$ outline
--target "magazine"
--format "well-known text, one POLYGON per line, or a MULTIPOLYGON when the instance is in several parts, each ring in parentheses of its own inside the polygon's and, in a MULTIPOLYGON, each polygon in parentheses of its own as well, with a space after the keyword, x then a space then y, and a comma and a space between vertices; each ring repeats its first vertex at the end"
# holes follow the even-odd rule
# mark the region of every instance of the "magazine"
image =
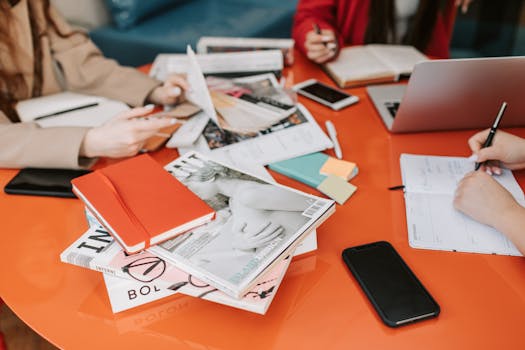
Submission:
POLYGON ((294 39, 278 38, 254 38, 232 37, 205 37, 200 38, 197 44, 197 53, 204 53, 231 52, 245 51, 264 50, 278 49, 282 51, 284 62, 286 66, 292 66, 294 59, 294 50, 293 52, 294 43, 294 39))
POLYGON ((305 236, 318 226, 336 210, 333 201, 311 195, 274 183, 270 183, 215 161, 195 152, 190 152, 165 166, 165 169, 211 206, 217 212, 215 220, 192 231, 148 249, 155 255, 169 261, 182 270, 206 282, 229 295, 238 298, 245 294, 256 282, 260 276, 293 251, 305 236))
POLYGON ((239 162, 246 160, 263 165, 324 150, 333 147, 332 143, 306 108, 298 103, 296 112, 267 129, 254 134, 246 135, 223 130, 210 120, 207 124, 197 142, 190 147, 179 147, 180 155, 193 150, 204 154, 208 154, 214 158, 223 162, 237 166, 242 166, 239 162))
POLYGON ((231 297, 177 268, 173 264, 158 257, 147 251, 142 251, 136 254, 128 254, 116 243, 111 235, 97 222, 90 218, 90 223, 95 224, 60 255, 61 261, 78 266, 98 271, 103 273, 113 312, 119 312, 178 293, 200 298, 253 312, 264 314, 268 308, 287 269, 291 259, 284 259, 258 280, 256 285, 239 299, 231 297))
MULTIPOLYGON (((265 73, 272 73, 280 77, 283 67, 283 58, 280 50, 265 50, 261 51, 197 54, 196 58, 202 71, 205 76, 211 75, 227 77, 235 77, 260 74, 265 73)), ((150 76, 163 81, 171 74, 186 74, 189 63, 187 54, 166 53, 157 55, 150 71, 150 76)))
POLYGON ((290 263, 292 257, 288 257, 279 262, 276 266, 258 280, 257 284, 240 299, 231 297, 211 286, 198 280, 190 275, 182 274, 176 278, 171 278, 172 282, 167 281, 167 279, 161 278, 148 282, 143 282, 115 277, 104 273, 104 279, 113 312, 116 313, 179 293, 260 314, 265 314, 271 303, 290 263))

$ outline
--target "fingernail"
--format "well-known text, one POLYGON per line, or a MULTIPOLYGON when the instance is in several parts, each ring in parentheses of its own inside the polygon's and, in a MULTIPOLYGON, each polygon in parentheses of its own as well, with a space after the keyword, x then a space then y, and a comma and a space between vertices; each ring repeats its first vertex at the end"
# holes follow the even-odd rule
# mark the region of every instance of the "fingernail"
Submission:
POLYGON ((327 44, 327 48, 330 49, 334 49, 338 46, 334 43, 330 43, 332 42, 328 43, 327 44))
POLYGON ((331 41, 332 39, 332 37, 328 36, 322 36, 322 41, 331 41))
POLYGON ((148 104, 143 107, 146 109, 147 109, 151 110, 155 108, 155 105, 153 104, 148 104))
POLYGON ((469 161, 477 161, 478 159, 478 158, 477 154, 472 154, 471 156, 466 159, 469 161))
POLYGON ((171 89, 170 93, 174 96, 178 96, 180 95, 182 91, 180 87, 175 87, 171 89))
POLYGON ((172 125, 177 123, 177 120, 174 118, 173 117, 170 121, 170 125, 171 123, 172 125))
POLYGON ((494 173, 497 175, 501 175, 501 169, 497 168, 495 170, 494 168, 494 173))
POLYGON ((493 175, 492 171, 488 168, 487 167, 486 172, 488 175, 493 175))

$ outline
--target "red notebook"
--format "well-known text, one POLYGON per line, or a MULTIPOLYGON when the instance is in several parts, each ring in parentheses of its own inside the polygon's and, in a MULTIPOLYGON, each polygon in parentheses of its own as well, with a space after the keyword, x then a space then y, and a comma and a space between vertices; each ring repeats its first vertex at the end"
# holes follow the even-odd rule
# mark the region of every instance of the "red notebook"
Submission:
POLYGON ((205 223, 213 219, 215 213, 213 209, 160 166, 157 162, 148 155, 144 154, 95 171, 87 175, 72 179, 73 190, 99 220, 128 253, 134 253, 171 238, 205 223))

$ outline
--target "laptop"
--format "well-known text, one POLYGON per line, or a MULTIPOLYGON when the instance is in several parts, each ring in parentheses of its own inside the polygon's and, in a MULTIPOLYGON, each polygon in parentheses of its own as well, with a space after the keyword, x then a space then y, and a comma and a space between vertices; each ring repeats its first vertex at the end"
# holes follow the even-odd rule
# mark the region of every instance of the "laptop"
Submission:
POLYGON ((501 127, 525 126, 525 56, 510 57, 434 60, 421 62, 416 65, 407 84, 392 84, 367 87, 367 92, 389 132, 396 133, 481 128, 490 127, 503 101, 509 104, 500 124, 501 127))

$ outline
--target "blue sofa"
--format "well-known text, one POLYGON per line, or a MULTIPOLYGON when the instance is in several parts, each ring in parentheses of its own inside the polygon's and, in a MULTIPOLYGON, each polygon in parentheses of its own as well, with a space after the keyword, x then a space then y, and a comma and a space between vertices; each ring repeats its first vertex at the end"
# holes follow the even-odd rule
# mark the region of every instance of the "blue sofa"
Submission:
MULTIPOLYGON (((119 23, 115 21, 115 12, 111 24, 99 27, 90 31, 90 36, 106 56, 113 58, 125 65, 136 66, 152 62, 158 53, 169 53, 184 52, 188 43, 194 47, 201 36, 228 36, 290 38, 292 21, 298 0, 198 0, 176 1, 172 0, 173 4, 158 10, 133 23, 126 23, 119 28, 119 23)), ((105 2, 111 5, 111 0, 105 2)))

